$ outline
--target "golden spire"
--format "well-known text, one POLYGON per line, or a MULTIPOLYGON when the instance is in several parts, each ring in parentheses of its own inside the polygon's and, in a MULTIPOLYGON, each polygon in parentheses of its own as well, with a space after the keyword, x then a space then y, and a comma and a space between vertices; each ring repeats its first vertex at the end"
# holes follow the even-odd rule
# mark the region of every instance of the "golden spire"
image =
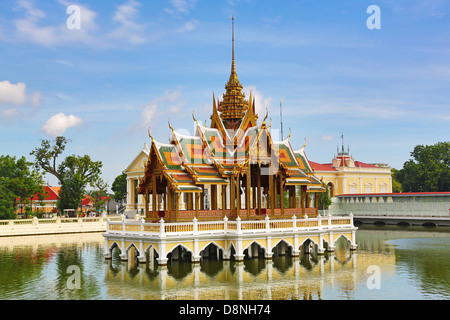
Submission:
POLYGON ((229 78, 228 82, 225 87, 226 92, 223 96, 223 100, 220 104, 222 113, 221 115, 222 119, 228 122, 232 126, 233 123, 238 123, 238 120, 242 119, 248 107, 248 101, 245 101, 245 95, 242 91, 243 87, 239 81, 236 71, 235 57, 234 22, 234 16, 232 19, 232 59, 231 74, 229 78))
POLYGON ((232 62, 231 75, 236 74, 235 57, 235 48, 234 31, 234 15, 232 18, 232 62))

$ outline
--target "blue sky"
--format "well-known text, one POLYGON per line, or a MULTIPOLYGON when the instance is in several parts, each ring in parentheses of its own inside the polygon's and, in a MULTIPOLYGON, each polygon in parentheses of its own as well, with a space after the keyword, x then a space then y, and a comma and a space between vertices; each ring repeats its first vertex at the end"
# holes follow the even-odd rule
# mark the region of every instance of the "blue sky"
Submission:
MULTIPOLYGON (((285 137, 292 128, 291 145, 298 150, 307 138, 307 153, 310 160, 322 163, 330 162, 340 142, 341 131, 355 159, 366 163, 386 163, 400 169, 416 145, 448 141, 450 136, 450 2, 442 0, 395 0, 287 1, 233 0, 225 1, 189 0, 146 1, 142 0, 90 1, 55 0, 1 0, 0 5, 0 154, 24 156, 31 161, 30 151, 40 144, 40 139, 53 139, 58 134, 72 139, 64 154, 88 154, 104 163, 103 176, 111 185, 115 177, 121 173, 149 140, 147 133, 148 126, 157 140, 167 143, 170 133, 167 122, 169 118, 173 127, 193 133, 192 110, 200 121, 210 123, 213 91, 217 98, 223 94, 231 66, 231 17, 235 16, 237 73, 246 92, 252 91, 257 99, 257 110, 263 118, 267 106, 275 130, 280 128, 279 105, 282 100, 285 137), (66 24, 69 5, 78 5, 81 10, 81 30, 69 30, 66 24), (366 25, 369 5, 378 5, 381 12, 381 29, 369 30, 366 25)), ((50 184, 57 183, 49 176, 50 184)))

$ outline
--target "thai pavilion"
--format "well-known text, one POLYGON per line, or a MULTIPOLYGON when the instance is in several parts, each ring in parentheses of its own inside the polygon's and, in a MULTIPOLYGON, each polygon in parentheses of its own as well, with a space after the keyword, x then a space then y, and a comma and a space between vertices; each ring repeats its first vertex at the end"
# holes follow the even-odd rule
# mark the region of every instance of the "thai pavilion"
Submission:
POLYGON ((213 98, 213 109, 210 128, 203 126, 192 115, 196 125, 195 136, 182 135, 169 126, 172 131, 171 144, 165 144, 152 140, 145 174, 139 181, 138 193, 143 194, 146 201, 145 217, 148 222, 161 218, 171 222, 191 220, 195 217, 200 220, 230 218, 253 219, 267 215, 272 218, 281 218, 295 214, 299 216, 316 216, 318 194, 325 191, 320 180, 313 175, 303 148, 295 153, 290 143, 289 137, 283 141, 274 141, 270 133, 270 125, 266 124, 267 114, 261 124, 257 124, 258 116, 255 112, 255 101, 251 94, 247 101, 242 91, 243 87, 237 76, 233 49, 233 55, 231 72, 222 101, 213 98), (153 199, 152 203, 157 203, 157 198, 162 197, 164 205, 161 211, 155 205, 149 211, 148 203, 149 195, 153 199), (187 200, 186 210, 180 210, 179 200, 185 193, 187 200), (210 202, 205 206, 205 190, 209 190, 210 202))
POLYGON ((317 204, 320 193, 325 192, 324 185, 315 175, 308 161, 303 147, 296 152, 290 144, 290 134, 284 141, 275 141, 270 132, 271 124, 267 125, 268 112, 261 123, 257 124, 258 116, 255 112, 255 100, 251 93, 247 100, 237 75, 234 54, 234 29, 231 72, 222 99, 213 98, 211 127, 202 126, 192 114, 196 129, 194 136, 183 135, 172 128, 169 120, 169 128, 172 132, 170 143, 161 143, 152 138, 150 130, 151 145, 147 150, 148 156, 144 162, 144 175, 137 180, 134 190, 144 198, 144 217, 120 222, 109 222, 105 238, 105 257, 111 257, 111 249, 115 246, 120 247, 122 259, 127 260, 129 249, 134 248, 138 253, 140 261, 146 261, 145 252, 156 253, 160 264, 166 264, 170 252, 173 259, 178 253, 174 248, 181 247, 192 255, 192 261, 199 261, 205 248, 212 244, 221 250, 224 258, 234 257, 239 260, 243 259, 245 249, 247 254, 255 246, 264 248, 266 258, 271 258, 271 249, 282 240, 295 256, 306 240, 317 245, 319 253, 323 252, 323 243, 328 243, 328 249, 332 249, 337 238, 343 234, 355 249, 354 239, 355 229, 351 218, 318 216, 317 204), (336 227, 340 233, 333 236, 336 227))

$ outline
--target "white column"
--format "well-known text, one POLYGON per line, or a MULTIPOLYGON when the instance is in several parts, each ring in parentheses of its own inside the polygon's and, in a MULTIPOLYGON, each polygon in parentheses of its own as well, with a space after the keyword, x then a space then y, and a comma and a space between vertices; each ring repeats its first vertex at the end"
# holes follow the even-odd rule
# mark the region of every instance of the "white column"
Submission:
POLYGON ((128 178, 127 181, 127 210, 133 209, 132 208, 132 181, 134 181, 130 178, 128 178))

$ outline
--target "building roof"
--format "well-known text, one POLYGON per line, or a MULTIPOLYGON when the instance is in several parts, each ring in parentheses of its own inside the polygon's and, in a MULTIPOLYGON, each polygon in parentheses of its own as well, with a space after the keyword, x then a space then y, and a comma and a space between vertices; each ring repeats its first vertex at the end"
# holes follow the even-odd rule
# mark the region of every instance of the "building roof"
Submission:
POLYGON ((339 171, 333 167, 331 163, 324 164, 320 164, 312 161, 309 161, 309 165, 314 169, 312 170, 319 171, 339 171))
MULTIPOLYGON (((57 201, 59 196, 59 193, 61 188, 59 187, 45 186, 44 189, 44 195, 46 195, 46 197, 42 200, 47 201, 57 201)), ((38 193, 31 199, 34 201, 38 201, 40 193, 38 193)))
MULTIPOLYGON (((309 162, 310 165, 314 171, 339 171, 333 165, 332 163, 327 163, 321 164, 316 162, 310 161, 309 162)), ((358 168, 375 168, 379 169, 380 167, 375 165, 369 164, 359 161, 354 161, 355 167, 358 168)))
POLYGON ((149 160, 145 169, 145 175, 139 182, 139 192, 143 193, 153 189, 152 174, 160 178, 162 174, 168 181, 162 181, 163 185, 156 188, 165 188, 167 184, 172 190, 197 192, 201 192, 205 184, 223 185, 228 184, 228 178, 241 174, 250 169, 249 165, 270 166, 271 175, 282 171, 288 185, 305 185, 313 187, 317 190, 325 191, 321 181, 314 176, 303 148, 297 152, 294 151, 288 138, 282 141, 273 141, 269 129, 271 125, 267 126, 268 111, 261 125, 257 124, 258 115, 255 114, 255 100, 251 92, 249 99, 245 100, 245 95, 242 91, 243 87, 238 78, 233 54, 231 74, 225 87, 226 91, 222 100, 217 102, 213 93, 213 109, 210 128, 203 126, 192 116, 196 124, 196 130, 194 136, 181 134, 172 128, 169 121, 169 127, 172 131, 172 136, 170 144, 163 144, 155 141, 150 135, 152 142, 150 149, 149 160))

